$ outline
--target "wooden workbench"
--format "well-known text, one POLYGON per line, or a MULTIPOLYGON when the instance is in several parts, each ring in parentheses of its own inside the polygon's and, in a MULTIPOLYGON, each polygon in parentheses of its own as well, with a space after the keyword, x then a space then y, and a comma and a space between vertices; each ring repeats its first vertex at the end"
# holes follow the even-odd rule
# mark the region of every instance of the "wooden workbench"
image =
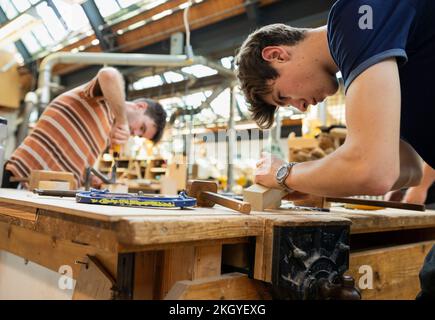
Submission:
POLYGON ((42 197, 23 191, 0 189, 0 257, 0 298, 91 298, 104 299, 114 297, 128 299, 198 298, 215 299, 258 299, 270 297, 266 283, 270 282, 273 226, 300 226, 351 225, 351 251, 349 272, 358 281, 361 276, 361 266, 370 265, 374 276, 373 289, 363 290, 363 298, 372 299, 395 298, 412 299, 418 291, 418 272, 426 254, 435 240, 435 212, 413 212, 401 210, 359 211, 334 208, 330 213, 280 210, 271 210, 243 215, 221 207, 183 210, 131 208, 78 204, 75 199, 42 197), (59 289, 58 283, 65 266, 70 267, 76 288, 59 289), (229 265, 236 271, 246 270, 255 280, 239 273, 223 274, 229 265), (12 276, 23 277, 22 287, 17 279, 10 280, 12 276), (34 287, 30 286, 29 272, 34 279, 34 287))

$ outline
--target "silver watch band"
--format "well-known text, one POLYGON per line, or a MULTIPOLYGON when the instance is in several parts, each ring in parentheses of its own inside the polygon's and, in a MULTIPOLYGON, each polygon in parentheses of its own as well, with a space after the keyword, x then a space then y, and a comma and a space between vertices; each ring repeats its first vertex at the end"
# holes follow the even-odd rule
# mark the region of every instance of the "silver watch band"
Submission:
POLYGON ((290 188, 286 185, 286 180, 291 173, 292 169, 297 163, 298 162, 291 162, 287 163, 287 174, 283 181, 279 182, 280 186, 284 189, 289 193, 295 192, 294 191, 294 190, 290 188))

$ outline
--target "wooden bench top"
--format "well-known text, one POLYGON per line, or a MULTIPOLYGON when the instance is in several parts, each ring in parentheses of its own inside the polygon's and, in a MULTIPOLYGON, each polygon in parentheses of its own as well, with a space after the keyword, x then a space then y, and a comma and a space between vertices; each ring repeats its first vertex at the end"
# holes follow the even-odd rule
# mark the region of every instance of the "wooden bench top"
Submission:
POLYGON ((310 225, 351 224, 351 233, 363 233, 405 229, 430 228, 435 227, 435 211, 422 212, 392 209, 373 211, 351 210, 337 207, 333 207, 330 212, 311 212, 280 209, 261 212, 253 212, 249 215, 242 214, 219 206, 212 208, 174 209, 130 208, 111 206, 82 204, 76 202, 74 198, 64 198, 39 196, 27 191, 0 189, 0 221, 4 221, 13 217, 15 222, 25 221, 36 224, 37 215, 47 215, 55 218, 58 224, 60 219, 71 223, 88 224, 96 228, 100 226, 115 233, 119 241, 131 245, 142 245, 245 237, 262 235, 266 226, 283 225, 293 226, 310 225))

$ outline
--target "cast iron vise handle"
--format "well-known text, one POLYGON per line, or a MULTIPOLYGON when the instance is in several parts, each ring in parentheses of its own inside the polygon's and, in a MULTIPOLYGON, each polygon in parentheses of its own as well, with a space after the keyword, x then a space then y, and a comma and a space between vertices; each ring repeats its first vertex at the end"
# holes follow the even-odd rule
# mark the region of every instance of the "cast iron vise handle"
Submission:
POLYGON ((361 300, 361 294, 359 290, 355 286, 355 282, 352 276, 345 275, 340 277, 338 283, 333 283, 326 279, 321 279, 319 285, 319 295, 321 299, 332 300, 361 300))

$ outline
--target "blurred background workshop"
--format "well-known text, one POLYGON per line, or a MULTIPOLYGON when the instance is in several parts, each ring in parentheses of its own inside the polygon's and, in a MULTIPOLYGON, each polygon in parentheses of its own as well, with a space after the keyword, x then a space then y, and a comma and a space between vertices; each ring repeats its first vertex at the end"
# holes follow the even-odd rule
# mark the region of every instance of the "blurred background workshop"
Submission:
POLYGON ((0 0, 0 174, 2 185, 0 192, 0 299, 79 299, 83 298, 164 299, 236 299, 345 297, 375 299, 413 299, 419 290, 418 274, 424 258, 435 238, 435 220, 429 213, 435 202, 434 187, 429 188, 426 199, 414 204, 389 201, 382 196, 359 196, 348 202, 325 198, 281 203, 281 196, 254 184, 256 164, 264 151, 291 162, 303 162, 324 158, 342 145, 346 138, 345 99, 342 75, 337 73, 340 85, 338 92, 304 113, 293 107, 279 109, 272 129, 260 130, 251 115, 234 73, 236 52, 249 33, 261 26, 278 22, 300 27, 317 27, 325 24, 334 1, 312 0, 0 0), (284 277, 307 277, 308 271, 282 267, 281 250, 285 245, 311 263, 321 253, 328 256, 327 276, 335 272, 341 277, 334 290, 310 291, 304 283, 285 284, 284 277), (374 290, 365 290, 361 278, 363 265, 370 265, 375 269, 374 290), (330 241, 312 244, 319 247, 315 254, 306 239, 329 228, 330 241), (213 286, 222 288, 219 294, 210 289, 195 289, 195 279, 208 279, 213 286), (170 211, 169 206, 188 207, 190 198, 200 207, 193 210, 170 211), (124 200, 133 205, 126 208, 111 206, 92 206, 92 200, 121 206, 124 200), (320 249, 332 241, 342 248, 336 252, 320 249), (59 275, 71 272, 72 286, 66 279, 60 289, 59 275), (293 233, 298 248, 286 242, 284 232, 293 233), (86 287, 90 280, 98 288, 100 279, 105 291, 86 287), (399 271, 404 258, 411 267, 399 271), (305 235, 298 234, 301 225, 305 235), (106 198, 115 193, 119 198, 106 198), (231 279, 233 286, 225 286, 231 279), (128 193, 132 198, 121 198, 128 193))

